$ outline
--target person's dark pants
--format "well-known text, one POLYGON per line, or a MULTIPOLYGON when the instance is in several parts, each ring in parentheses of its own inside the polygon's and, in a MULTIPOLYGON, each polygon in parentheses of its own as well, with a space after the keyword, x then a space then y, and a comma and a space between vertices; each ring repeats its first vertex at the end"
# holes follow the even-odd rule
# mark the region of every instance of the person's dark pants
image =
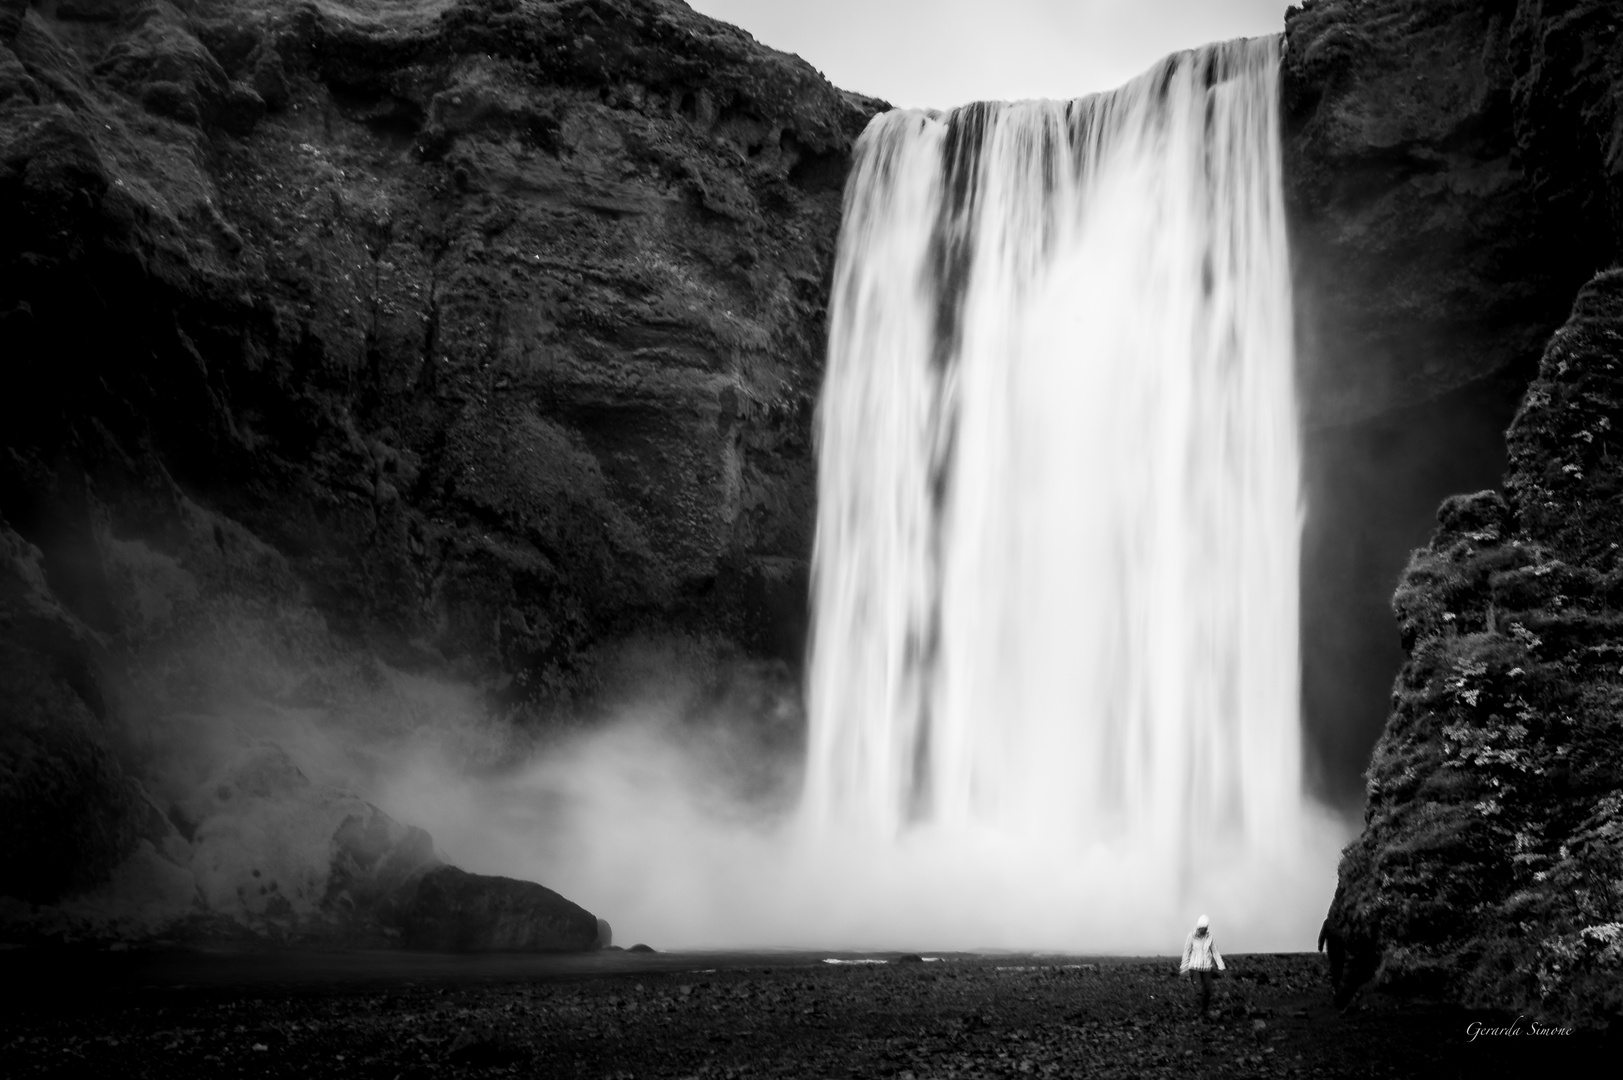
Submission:
POLYGON ((1210 1004, 1213 981, 1213 972, 1208 969, 1198 970, 1198 975, 1200 982, 1200 1010, 1203 1017, 1207 1014, 1210 1004))

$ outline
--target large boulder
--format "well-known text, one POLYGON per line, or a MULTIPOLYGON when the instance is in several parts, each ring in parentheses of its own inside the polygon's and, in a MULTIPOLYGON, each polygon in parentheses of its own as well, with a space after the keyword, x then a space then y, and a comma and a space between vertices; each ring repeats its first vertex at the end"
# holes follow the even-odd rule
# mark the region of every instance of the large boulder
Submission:
POLYGON ((422 873, 409 893, 401 898, 397 918, 401 944, 410 948, 445 951, 584 951, 606 944, 597 917, 553 891, 535 883, 502 877, 474 875, 447 865, 422 873))

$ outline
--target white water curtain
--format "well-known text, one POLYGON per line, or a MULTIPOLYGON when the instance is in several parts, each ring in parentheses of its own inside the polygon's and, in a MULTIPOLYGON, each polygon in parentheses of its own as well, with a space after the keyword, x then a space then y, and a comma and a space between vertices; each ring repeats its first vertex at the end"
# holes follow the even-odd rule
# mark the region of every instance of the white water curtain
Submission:
POLYGON ((1299 459, 1277 112, 1278 38, 1227 43, 1173 57, 1116 92, 1075 101, 974 105, 947 115, 897 110, 874 120, 859 142, 835 271, 827 376, 820 408, 819 513, 815 554, 805 824, 824 833, 898 837, 913 829, 998 831, 1041 842, 1058 858, 1104 847, 1149 853, 1176 868, 1212 844, 1266 851, 1285 843, 1299 813, 1298 640, 1299 459))

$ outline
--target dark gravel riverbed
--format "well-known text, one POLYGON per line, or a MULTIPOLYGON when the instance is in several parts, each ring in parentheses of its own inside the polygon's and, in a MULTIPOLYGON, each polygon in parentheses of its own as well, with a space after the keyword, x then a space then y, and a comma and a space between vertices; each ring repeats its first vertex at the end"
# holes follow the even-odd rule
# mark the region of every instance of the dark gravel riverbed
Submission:
POLYGON ((383 956, 62 959, 10 956, 3 973, 15 996, 0 1027, 0 1061, 7 1076, 196 1077, 248 1076, 701 1078, 790 1077, 1186 1077, 1454 1077, 1606 1075, 1592 1054, 1617 1062, 1616 1047, 1593 1035, 1535 1034, 1535 1018, 1522 1018, 1514 1033, 1469 1036, 1468 1026, 1505 1027, 1516 1019, 1371 996, 1343 1011, 1331 1005, 1320 957, 1309 954, 1236 956, 1217 987, 1215 1019, 1198 1018, 1193 985, 1177 977, 1175 960, 962 955, 922 962, 881 953, 828 964, 822 954, 614 954, 585 958, 407 958, 383 956))

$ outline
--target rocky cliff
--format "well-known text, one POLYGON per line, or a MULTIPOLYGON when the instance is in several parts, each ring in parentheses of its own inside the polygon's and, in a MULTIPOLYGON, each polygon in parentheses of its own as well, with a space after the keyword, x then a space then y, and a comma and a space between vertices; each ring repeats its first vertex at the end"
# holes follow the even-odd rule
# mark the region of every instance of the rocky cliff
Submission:
POLYGON ((1307 704, 1321 726, 1357 740, 1384 723, 1367 775, 1365 830, 1344 855, 1331 922, 1352 949, 1345 993, 1370 977, 1458 997, 1476 1005, 1599 1024, 1619 1017, 1623 888, 1617 793, 1623 785, 1616 606, 1619 478, 1612 447, 1618 407, 1623 277, 1605 270, 1623 250, 1623 14, 1606 2, 1324 2, 1291 13, 1286 78, 1288 145, 1310 469, 1310 517, 1305 565, 1307 704), (1494 489, 1445 501, 1429 542, 1412 555, 1395 598, 1396 633, 1372 618, 1415 534, 1416 508, 1449 490, 1494 489), (1351 678, 1330 674, 1337 660, 1365 670, 1351 678))
POLYGON ((880 104, 836 91, 808 66, 669 0, 4 0, 0 5, 0 345, 10 390, 0 397, 0 581, 1 894, 46 907, 123 882, 165 911, 185 909, 286 936, 340 924, 360 893, 339 879, 398 855, 415 884, 434 857, 430 844, 347 793, 366 773, 330 767, 310 732, 363 714, 367 739, 405 739, 416 679, 485 712, 552 717, 591 697, 625 641, 677 637, 685 655, 780 664, 799 662, 813 509, 810 416, 821 364, 824 307, 849 143, 880 104), (271 835, 300 837, 274 886, 252 852, 271 835), (245 767, 269 816, 240 820, 245 767))
POLYGON ((1362 801, 1354 779, 1386 716, 1391 675, 1404 659, 1387 610, 1387 597, 1411 549, 1424 542, 1440 498, 1496 484, 1505 466, 1503 435, 1549 335, 1560 325, 1579 286, 1623 251, 1623 38, 1623 14, 1602 0, 1312 0, 1287 14, 1283 79, 1286 190, 1295 267, 1308 509, 1304 556, 1304 692, 1310 740, 1322 762, 1321 789, 1350 810, 1362 801))
POLYGON ((1623 685, 1623 459, 1615 450, 1623 412, 1623 271, 1604 272, 1584 287, 1565 326, 1553 337, 1508 434, 1511 466, 1504 488, 1445 501, 1432 542, 1414 554, 1394 601, 1408 658, 1393 693, 1393 711, 1368 771, 1368 807, 1363 834, 1344 854, 1332 917, 1352 945, 1353 981, 1368 977, 1441 989, 1481 1005, 1597 1022, 1623 1015, 1623 685))
POLYGON ((1521 371, 1518 393, 1579 286, 1614 257, 1623 238, 1623 108, 1617 100, 1623 15, 1603 0, 1311 0, 1288 15, 1284 85, 1288 174, 1303 360, 1303 400, 1309 427, 1336 426, 1435 400, 1508 371, 1521 371))

